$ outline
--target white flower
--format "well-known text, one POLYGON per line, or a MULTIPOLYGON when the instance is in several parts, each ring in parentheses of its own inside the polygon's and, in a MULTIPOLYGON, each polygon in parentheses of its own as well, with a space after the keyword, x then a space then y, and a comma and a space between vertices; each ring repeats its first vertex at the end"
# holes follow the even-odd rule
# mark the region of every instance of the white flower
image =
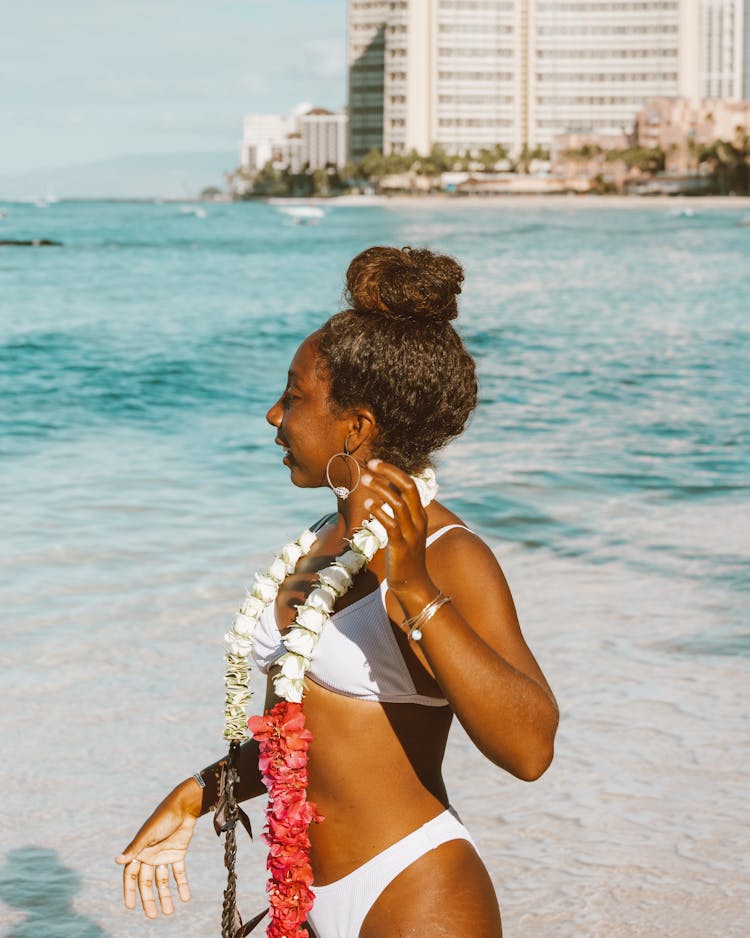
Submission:
POLYGON ((317 642, 317 635, 310 631, 304 628, 291 628, 284 638, 284 644, 288 652, 301 656, 306 659, 310 659, 317 642))
POLYGON ((381 510, 386 513, 389 517, 393 518, 394 514, 393 510, 391 506, 385 503, 381 504, 381 510))
POLYGON ((387 544, 388 540, 388 535, 386 530, 380 521, 373 517, 371 517, 363 523, 363 528, 367 530, 376 536, 378 540, 380 548, 384 548, 387 544))
POLYGON ((252 651, 252 642, 247 638, 240 636, 233 632, 225 633, 224 639, 234 655, 246 656, 252 651))
POLYGON ((286 564, 288 573, 293 572, 299 560, 303 553, 301 546, 295 543, 289 543, 281 550, 281 557, 285 564, 286 564))
POLYGON ((288 573, 286 562, 280 557, 275 557, 269 567, 268 572, 268 576, 279 584, 281 584, 285 579, 288 573))
POLYGON ((277 696, 290 702, 302 703, 304 694, 304 684, 302 679, 290 679, 286 678, 282 675, 278 675, 274 681, 274 690, 277 696))
POLYGON ((295 653, 288 652, 280 657, 277 662, 281 669, 280 673, 285 677, 294 680, 296 680, 304 678, 306 667, 306 660, 301 656, 295 653))
POLYGON ((256 573, 254 579, 254 584, 252 590, 252 595, 266 604, 274 600, 278 592, 279 584, 269 576, 260 573, 256 573))
POLYGON ((371 560, 380 547, 380 542, 378 537, 366 527, 364 527, 355 533, 351 540, 352 547, 363 554, 367 561, 371 560))
POLYGON ((316 635, 320 634, 328 619, 327 611, 313 606, 308 603, 297 607, 297 614, 294 623, 316 635))
POLYGON ((313 544, 317 539, 317 535, 309 530, 305 530, 299 537, 296 542, 300 547, 304 555, 307 554, 311 548, 313 544))
POLYGON ((258 598, 252 595, 247 595, 240 609, 241 613, 252 617, 256 620, 267 604, 258 598))
POLYGON ((330 588, 339 598, 351 587, 352 579, 349 573, 342 567, 335 563, 324 568, 319 572, 318 577, 321 584, 330 588))
POLYGON ((343 568, 352 576, 356 575, 366 564, 366 559, 360 551, 353 550, 349 550, 336 558, 335 563, 343 568))
POLYGON ((436 497, 438 490, 438 486, 434 470, 428 467, 421 473, 412 477, 417 487, 422 505, 425 507, 436 497))
POLYGON ((256 619, 238 612, 235 618, 232 628, 237 635, 245 637, 252 637, 254 629, 256 625, 256 619))
POLYGON ((305 606, 309 606, 314 608, 323 610, 329 613, 333 610, 337 596, 331 590, 324 586, 320 586, 313 589, 307 597, 305 602, 305 606))

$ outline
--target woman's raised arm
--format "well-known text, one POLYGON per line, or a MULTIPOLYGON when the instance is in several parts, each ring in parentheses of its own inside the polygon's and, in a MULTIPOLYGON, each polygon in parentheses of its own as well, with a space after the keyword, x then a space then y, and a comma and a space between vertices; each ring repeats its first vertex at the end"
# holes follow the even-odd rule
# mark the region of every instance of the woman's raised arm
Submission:
POLYGON ((365 504, 389 532, 386 567, 389 591, 395 595, 407 618, 414 617, 441 593, 452 600, 442 605, 423 628, 421 640, 412 643, 416 654, 438 683, 470 738, 490 760, 523 780, 537 779, 551 763, 559 713, 553 694, 522 635, 510 591, 493 553, 477 536, 465 531, 451 531, 430 548, 429 566, 425 547, 427 519, 414 484, 406 474, 386 463, 372 461, 362 481, 374 494, 365 504), (391 507, 393 518, 381 506, 383 502, 391 507))

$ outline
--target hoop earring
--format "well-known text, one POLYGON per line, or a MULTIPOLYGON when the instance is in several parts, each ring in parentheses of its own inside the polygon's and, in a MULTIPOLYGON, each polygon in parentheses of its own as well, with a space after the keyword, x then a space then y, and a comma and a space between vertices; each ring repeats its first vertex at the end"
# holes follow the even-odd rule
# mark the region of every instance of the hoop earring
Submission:
MULTIPOLYGON (((326 474, 327 484, 338 498, 345 500, 353 493, 360 484, 361 472, 359 464, 355 458, 349 453, 347 444, 345 443, 344 450, 333 455, 329 460, 326 467, 326 474), (344 485, 337 486, 333 484, 330 474, 331 463, 338 458, 351 461, 356 468, 356 480, 353 486, 350 488, 344 485)), ((349 475, 353 477, 351 470, 349 475)))

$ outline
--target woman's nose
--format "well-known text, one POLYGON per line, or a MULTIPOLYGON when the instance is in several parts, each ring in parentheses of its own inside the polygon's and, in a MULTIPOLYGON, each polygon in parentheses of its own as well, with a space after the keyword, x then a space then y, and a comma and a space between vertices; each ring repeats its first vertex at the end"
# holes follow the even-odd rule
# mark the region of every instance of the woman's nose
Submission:
POLYGON ((266 419, 269 424, 277 428, 280 426, 282 414, 281 398, 279 398, 266 413, 266 419))

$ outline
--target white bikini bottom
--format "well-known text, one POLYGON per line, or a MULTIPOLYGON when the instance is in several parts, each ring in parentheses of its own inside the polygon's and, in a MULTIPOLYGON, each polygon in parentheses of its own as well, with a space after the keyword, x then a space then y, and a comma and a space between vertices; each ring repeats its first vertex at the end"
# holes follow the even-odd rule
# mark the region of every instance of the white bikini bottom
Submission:
POLYGON ((401 840, 395 843, 344 877, 328 885, 312 887, 315 896, 314 905, 307 920, 318 938, 358 938, 361 926, 374 903, 389 884, 406 868, 426 853, 446 842, 463 839, 476 847, 469 833, 452 809, 448 809, 401 840))

